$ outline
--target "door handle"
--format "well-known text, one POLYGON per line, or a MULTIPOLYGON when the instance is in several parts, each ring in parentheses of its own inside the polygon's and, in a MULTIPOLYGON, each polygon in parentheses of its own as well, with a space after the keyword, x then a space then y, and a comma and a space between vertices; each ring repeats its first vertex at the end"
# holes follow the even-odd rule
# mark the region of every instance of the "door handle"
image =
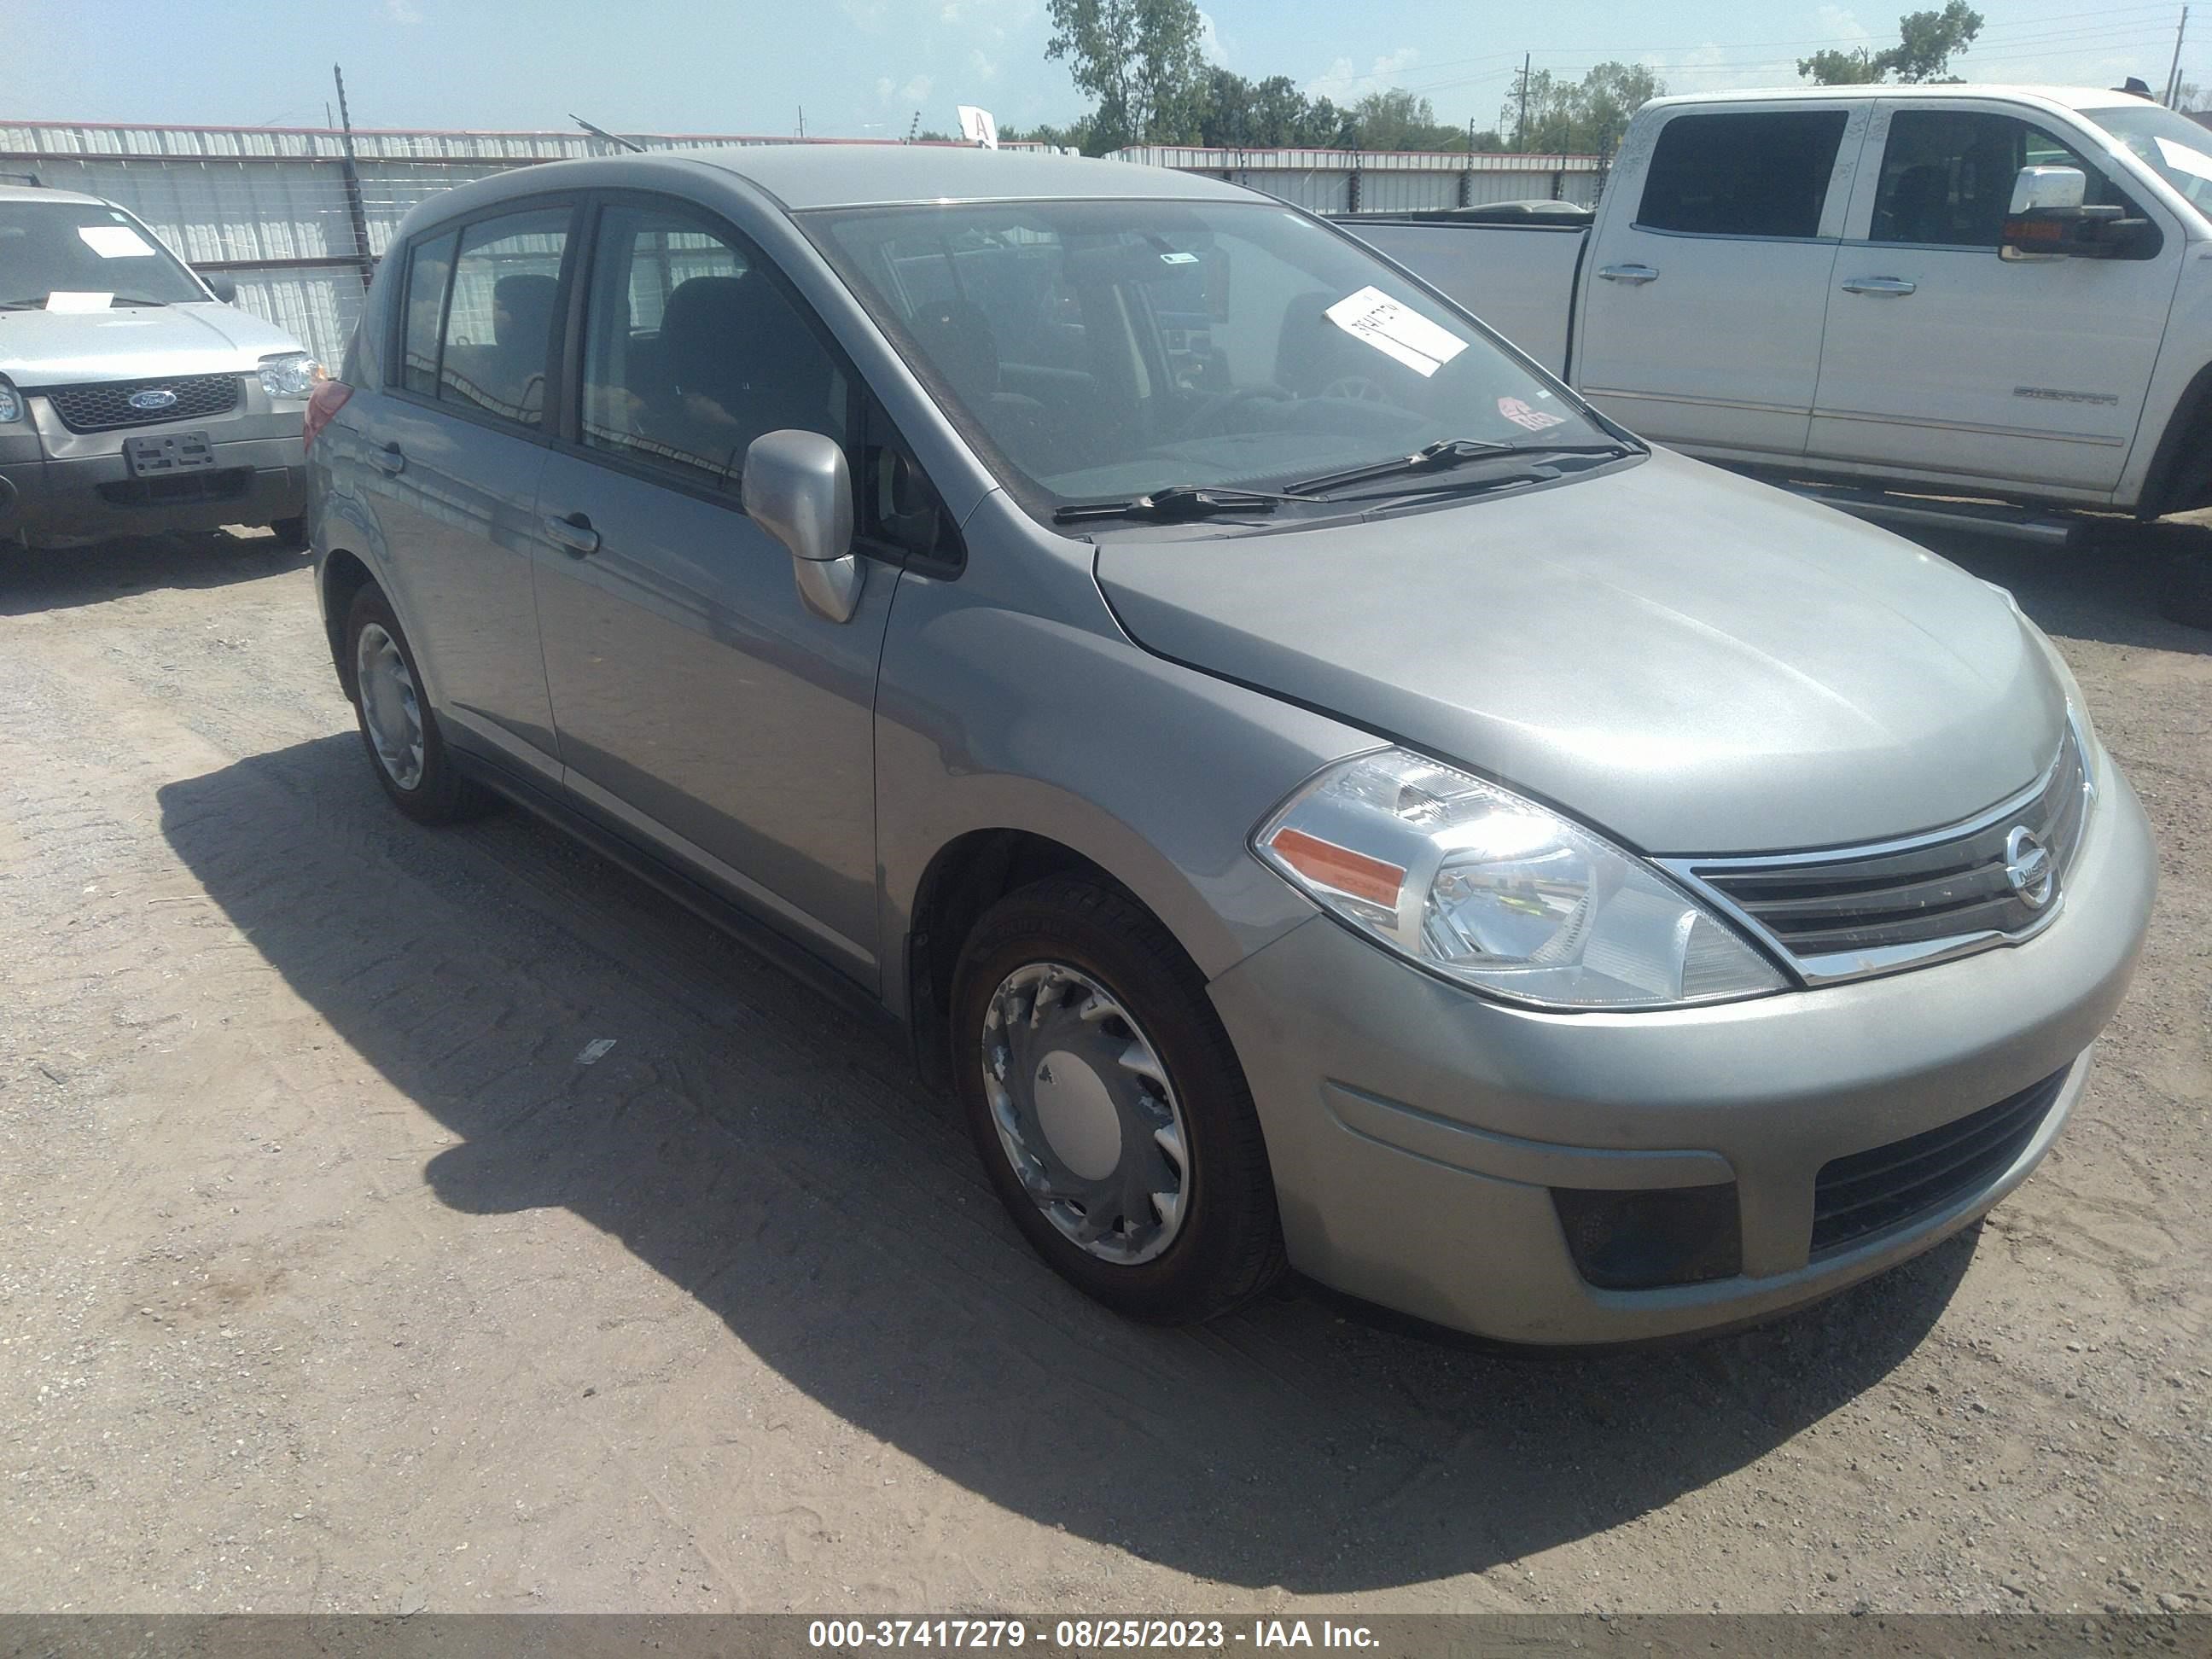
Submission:
POLYGON ((396 444, 388 444, 373 452, 374 460, 379 468, 388 476, 395 476, 403 471, 406 461, 404 454, 396 444))
POLYGON ((1661 273, 1656 269, 1641 264, 1622 264, 1602 267, 1595 273, 1601 279, 1637 286, 1657 280, 1661 273))
POLYGON ((600 537, 584 514, 577 512, 564 518, 548 515, 542 520, 544 534, 552 541, 573 555, 580 557, 591 555, 600 547, 600 537))
POLYGON ((1900 297, 1912 295, 1916 290, 1916 284, 1912 281, 1892 277, 1880 276, 1848 279, 1842 286, 1844 291, 1850 294, 1879 296, 1900 297))

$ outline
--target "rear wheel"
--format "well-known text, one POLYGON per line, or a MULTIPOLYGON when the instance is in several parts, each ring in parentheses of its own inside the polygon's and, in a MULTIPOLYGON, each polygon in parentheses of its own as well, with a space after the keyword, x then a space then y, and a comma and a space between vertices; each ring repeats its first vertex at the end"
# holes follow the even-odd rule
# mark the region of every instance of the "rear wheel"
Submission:
POLYGON ((1056 877, 1006 896, 978 921, 956 973, 952 994, 955 1073, 973 1140, 1000 1196, 1026 1238, 1054 1268, 1091 1297, 1129 1316, 1162 1323, 1194 1322, 1228 1310, 1267 1286, 1283 1270, 1282 1248, 1271 1173, 1247 1083, 1196 970, 1159 922, 1123 893, 1091 881, 1056 877))
POLYGON ((460 774, 443 741, 435 718, 422 694, 411 650, 385 595, 372 583, 360 588, 349 606, 345 635, 349 685, 365 747, 380 786, 402 812, 423 823, 447 823, 478 815, 495 803, 489 793, 460 774))

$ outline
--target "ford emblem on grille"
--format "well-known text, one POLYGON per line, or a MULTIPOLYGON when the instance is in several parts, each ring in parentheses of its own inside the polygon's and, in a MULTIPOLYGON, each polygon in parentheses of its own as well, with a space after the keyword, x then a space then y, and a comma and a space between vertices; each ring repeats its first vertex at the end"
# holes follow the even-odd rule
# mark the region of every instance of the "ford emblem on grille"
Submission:
POLYGON ((2014 826, 2007 838, 2005 851, 2005 872, 2009 884, 2031 908, 2040 909, 2051 900, 2055 888, 2055 871, 2051 854, 2039 838, 2025 826, 2014 826))
POLYGON ((177 394, 173 391, 164 388, 147 388, 131 394, 126 400, 131 409, 148 411, 168 408, 178 402, 177 394))

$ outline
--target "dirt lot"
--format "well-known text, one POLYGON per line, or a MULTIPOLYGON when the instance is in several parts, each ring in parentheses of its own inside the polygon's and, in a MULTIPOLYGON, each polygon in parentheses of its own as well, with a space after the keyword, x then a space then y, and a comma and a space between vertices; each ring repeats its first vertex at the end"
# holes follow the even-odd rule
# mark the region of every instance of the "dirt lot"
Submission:
POLYGON ((1544 1361, 1438 1344, 1288 1296, 1198 1333, 1134 1329, 1083 1303, 1030 1258, 986 1190, 950 1113, 909 1081, 898 1049, 631 880, 519 815, 436 834, 405 824, 378 797, 322 649, 304 562, 262 539, 214 538, 0 559, 0 1608, 1233 1610, 1311 1599, 1413 1610, 2212 1607, 2211 1226, 2212 635, 2158 621, 2142 550, 2088 559, 1989 544, 1945 549, 2018 594, 2061 641, 2161 836, 2165 887, 2148 956, 2075 1125, 2039 1175, 1983 1226, 1894 1274, 1774 1328, 1665 1352, 1544 1361))

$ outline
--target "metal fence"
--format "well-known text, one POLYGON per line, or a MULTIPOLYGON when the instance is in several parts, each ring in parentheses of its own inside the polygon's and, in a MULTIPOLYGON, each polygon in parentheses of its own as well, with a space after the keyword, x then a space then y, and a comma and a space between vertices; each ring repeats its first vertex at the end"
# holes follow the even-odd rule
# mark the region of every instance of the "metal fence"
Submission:
MULTIPOLYGON (((614 143, 581 132, 356 131, 350 143, 337 131, 0 121, 0 173, 35 174, 43 185, 108 198, 138 216, 195 267, 227 275, 238 285, 238 304, 283 327, 326 362, 337 362, 358 314, 368 281, 406 213, 429 195, 516 166, 617 153, 614 143)), ((1398 212, 1534 197, 1594 202, 1603 166, 1596 157, 1144 148, 1118 151, 1116 160, 1218 175, 1321 212, 1398 212)), ((624 135, 629 141, 654 151, 807 141, 744 135, 624 135)))

